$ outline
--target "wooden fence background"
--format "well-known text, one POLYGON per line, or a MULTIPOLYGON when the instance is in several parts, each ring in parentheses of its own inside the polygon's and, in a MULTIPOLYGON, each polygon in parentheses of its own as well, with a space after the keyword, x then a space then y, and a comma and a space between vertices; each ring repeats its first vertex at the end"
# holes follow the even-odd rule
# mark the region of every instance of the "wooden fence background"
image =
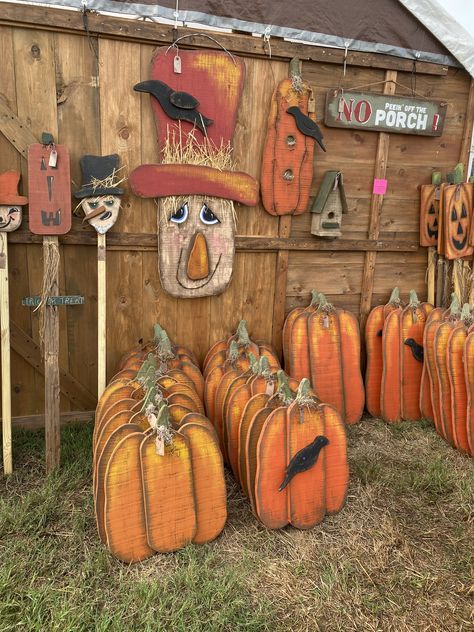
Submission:
MULTIPOLYGON (((260 207, 237 209, 237 251, 231 284, 222 296, 200 299, 177 300, 162 292, 157 271, 156 208, 154 202, 125 194, 120 219, 108 235, 108 374, 112 376, 121 354, 151 334, 153 324, 159 321, 177 341, 192 348, 201 358, 212 343, 236 327, 239 318, 246 318, 253 338, 271 340, 279 347, 284 314, 295 305, 305 304, 313 287, 327 294, 335 304, 355 311, 385 300, 394 284, 405 294, 412 288, 425 296, 426 250, 418 248, 418 184, 429 182, 432 168, 447 172, 461 159, 466 160, 472 125, 471 79, 464 70, 419 63, 414 71, 413 62, 384 56, 349 53, 346 77, 342 73, 342 52, 272 40, 272 59, 265 53, 261 39, 231 34, 215 35, 227 48, 246 57, 247 77, 234 140, 235 156, 240 168, 258 178, 271 94, 278 81, 287 75, 289 58, 296 55, 303 59, 303 74, 315 90, 318 120, 322 120, 326 90, 343 82, 344 88, 364 87, 382 93, 387 77, 397 80, 395 94, 411 94, 412 89, 429 98, 445 99, 449 103, 444 135, 434 138, 323 128, 328 153, 316 149, 313 194, 317 191, 326 169, 342 169, 350 213, 344 217, 343 238, 328 242, 310 236, 310 213, 294 218, 273 218, 260 207), (373 177, 388 178, 388 191, 381 206, 372 193, 373 177)), ((117 152, 128 171, 145 162, 155 162, 158 155, 149 96, 133 92, 133 84, 148 78, 148 67, 156 44, 167 45, 172 41, 171 27, 110 17, 90 16, 91 41, 85 35, 80 13, 3 3, 0 18, 0 48, 3 67, 0 80, 0 133, 0 171, 18 167, 23 174, 22 189, 27 194, 26 161, 22 155, 32 134, 38 138, 45 130, 70 148, 73 190, 80 185, 79 157, 86 153, 105 154, 117 152)), ((93 408, 96 388, 96 321, 97 303, 95 231, 76 218, 71 233, 61 240, 61 294, 84 294, 85 305, 60 308, 62 389, 62 411, 93 408)), ((44 411, 42 367, 38 345, 38 314, 21 304, 22 297, 40 293, 43 257, 39 239, 28 232, 26 220, 21 230, 10 235, 13 415, 29 415, 44 411)), ((216 47, 208 39, 197 37, 189 44, 216 47)))

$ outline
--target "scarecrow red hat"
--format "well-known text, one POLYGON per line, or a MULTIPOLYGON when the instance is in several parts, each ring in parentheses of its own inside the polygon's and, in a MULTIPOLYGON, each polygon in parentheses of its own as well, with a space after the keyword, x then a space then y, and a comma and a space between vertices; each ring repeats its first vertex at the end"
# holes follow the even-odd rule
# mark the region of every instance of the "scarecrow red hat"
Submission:
POLYGON ((18 194, 18 186, 21 175, 18 171, 10 170, 0 174, 0 205, 17 205, 21 206, 28 204, 28 198, 18 194))
MULTIPOLYGON (((152 104, 158 135, 158 144, 162 152, 168 143, 184 146, 191 133, 197 143, 205 144, 216 151, 230 143, 234 132, 245 73, 244 61, 229 55, 223 55, 221 51, 178 51, 173 48, 159 48, 152 61, 150 79, 134 86, 135 91, 151 93, 152 104), (180 72, 177 72, 177 56, 179 60, 180 72)), ((149 164, 140 166, 131 173, 129 180, 132 190, 141 197, 164 197, 176 195, 207 195, 232 200, 252 207, 258 203, 258 182, 248 174, 209 166, 188 164, 184 161, 180 164, 149 164)))

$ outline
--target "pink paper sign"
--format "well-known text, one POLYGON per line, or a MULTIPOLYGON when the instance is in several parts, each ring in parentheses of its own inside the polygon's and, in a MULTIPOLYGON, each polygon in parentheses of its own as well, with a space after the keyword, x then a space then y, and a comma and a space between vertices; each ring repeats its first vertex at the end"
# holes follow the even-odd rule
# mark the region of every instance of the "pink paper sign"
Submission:
POLYGON ((376 194, 384 195, 386 193, 387 187, 387 180, 385 179, 374 179, 373 189, 373 193, 376 194))

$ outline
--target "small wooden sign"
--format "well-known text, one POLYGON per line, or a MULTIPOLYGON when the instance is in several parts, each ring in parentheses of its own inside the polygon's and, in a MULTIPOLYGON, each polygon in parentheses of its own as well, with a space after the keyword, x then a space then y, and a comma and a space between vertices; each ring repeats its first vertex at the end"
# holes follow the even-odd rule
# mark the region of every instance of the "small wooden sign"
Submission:
POLYGON ((63 145, 43 145, 38 143, 29 146, 28 155, 29 205, 29 228, 33 234, 53 236, 65 234, 70 231, 72 222, 71 211, 70 168, 69 153, 67 147, 63 145))
MULTIPOLYGON (((85 300, 83 296, 73 295, 69 296, 52 296, 48 297, 47 302, 47 306, 59 306, 80 305, 84 304, 85 300)), ((41 300, 39 296, 33 297, 26 297, 22 299, 22 305, 24 306, 35 307, 39 305, 41 300)))
POLYGON ((330 127, 334 127, 372 131, 431 136, 442 136, 447 107, 445 102, 401 96, 385 95, 368 92, 355 92, 332 89, 327 92, 326 101, 325 124, 330 127))

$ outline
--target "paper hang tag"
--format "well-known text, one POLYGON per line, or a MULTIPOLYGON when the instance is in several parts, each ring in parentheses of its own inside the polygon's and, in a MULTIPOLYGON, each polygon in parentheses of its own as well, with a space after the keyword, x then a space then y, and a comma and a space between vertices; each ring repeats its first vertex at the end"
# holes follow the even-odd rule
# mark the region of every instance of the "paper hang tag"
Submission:
POLYGON ((338 107, 338 113, 343 113, 344 111, 344 99, 342 96, 339 98, 338 107))
POLYGON ((440 200, 440 187, 436 187, 434 195, 434 199, 438 201, 440 200))
POLYGON ((57 151, 56 149, 52 149, 50 153, 48 165, 49 167, 56 168, 57 166, 57 160, 58 156, 57 151))
POLYGON ((323 318, 323 327, 326 329, 330 328, 329 327, 329 318, 326 314, 323 318))
POLYGON ((267 381, 266 389, 265 393, 270 396, 274 394, 274 387, 275 385, 273 381, 269 381, 268 383, 267 381))
POLYGON ((156 451, 157 455, 162 456, 166 455, 165 454, 165 446, 163 436, 159 433, 156 438, 156 451))
POLYGON ((176 74, 181 74, 182 72, 181 63, 181 59, 178 54, 174 58, 173 67, 175 75, 176 74))
POLYGON ((308 113, 314 113, 316 110, 315 100, 313 94, 311 94, 308 100, 308 113))

